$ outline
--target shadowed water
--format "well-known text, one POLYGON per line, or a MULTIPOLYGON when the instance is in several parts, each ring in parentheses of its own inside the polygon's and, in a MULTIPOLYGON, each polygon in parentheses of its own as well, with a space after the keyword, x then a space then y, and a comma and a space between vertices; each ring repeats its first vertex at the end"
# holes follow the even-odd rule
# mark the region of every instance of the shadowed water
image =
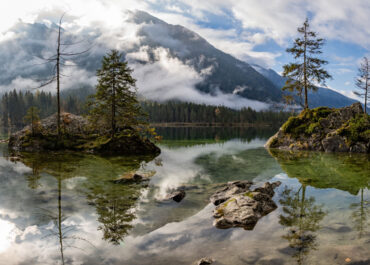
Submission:
POLYGON ((0 264, 159 264, 189 264, 205 256, 214 258, 218 264, 370 264, 369 200, 370 160, 368 155, 353 155, 343 154, 268 152, 262 146, 272 132, 268 130, 211 128, 163 128, 158 131, 164 136, 161 155, 155 158, 147 157, 104 157, 85 154, 23 154, 21 158, 16 158, 9 154, 5 145, 1 145, 0 170, 0 264), (283 184, 277 189, 274 198, 279 208, 261 219, 250 232, 239 228, 221 230, 212 226, 214 206, 208 202, 210 195, 226 181, 251 180, 258 184, 268 181, 280 180, 283 184), (129 184, 115 183, 120 177, 135 172, 150 178, 149 182, 129 184), (181 186, 186 186, 186 197, 179 203, 163 200, 168 191, 181 186))

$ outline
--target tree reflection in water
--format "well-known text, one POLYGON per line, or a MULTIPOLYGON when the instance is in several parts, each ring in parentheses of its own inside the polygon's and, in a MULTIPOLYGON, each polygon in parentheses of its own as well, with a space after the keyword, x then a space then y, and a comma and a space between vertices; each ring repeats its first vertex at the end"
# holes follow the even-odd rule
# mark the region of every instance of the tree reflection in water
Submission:
POLYGON ((308 255, 310 251, 316 249, 317 245, 315 232, 320 229, 320 222, 326 214, 322 209, 322 205, 315 205, 315 201, 314 197, 306 198, 306 186, 302 185, 298 191, 287 188, 282 192, 281 198, 279 201, 282 206, 283 213, 278 217, 280 218, 279 222, 280 224, 289 228, 288 233, 282 237, 289 241, 289 245, 294 251, 292 256, 296 259, 298 264, 303 264, 304 257, 308 255))
POLYGON ((369 206, 368 208, 369 202, 365 200, 364 199, 364 190, 363 187, 360 191, 360 202, 351 204, 350 207, 353 211, 352 213, 352 217, 356 231, 358 231, 358 238, 362 238, 367 231, 367 217, 369 213, 369 206))
POLYGON ((87 195, 87 198, 91 204, 95 206, 98 217, 99 224, 98 229, 103 231, 103 239, 117 245, 122 241, 132 227, 131 222, 135 217, 133 210, 133 208, 140 194, 141 185, 137 184, 125 185, 120 184, 106 183, 105 185, 99 186, 94 185, 90 187, 90 190, 87 195))
MULTIPOLYGON (((146 171, 145 166, 147 162, 152 160, 154 157, 108 157, 80 154, 22 154, 20 161, 32 169, 32 173, 27 175, 28 186, 33 189, 39 188, 41 176, 52 175, 58 182, 58 214, 54 214, 49 210, 43 210, 45 217, 54 220, 58 230, 54 234, 60 238, 61 252, 62 258, 65 247, 74 247, 71 243, 65 244, 66 239, 85 240, 85 239, 72 235, 73 230, 77 232, 77 227, 66 227, 62 224, 66 218, 62 213, 62 182, 67 179, 71 179, 80 176, 86 176, 86 180, 80 183, 79 188, 81 194, 85 194, 89 205, 95 206, 99 224, 98 229, 103 231, 103 239, 114 244, 119 244, 128 233, 132 227, 131 222, 135 218, 134 209, 137 200, 141 194, 143 185, 135 183, 129 184, 118 184, 113 181, 118 176, 124 175, 129 172, 146 171)), ((70 205, 69 209, 76 207, 75 205, 70 205)))
POLYGON ((46 208, 38 207, 40 211, 36 214, 44 220, 50 220, 54 223, 54 227, 49 230, 49 234, 45 235, 44 238, 48 238, 52 237, 57 238, 59 245, 61 263, 65 265, 65 258, 64 251, 68 248, 74 248, 82 250, 81 245, 77 246, 79 240, 87 243, 92 246, 94 245, 85 238, 75 235, 78 231, 77 225, 67 225, 63 222, 68 218, 63 212, 62 201, 62 192, 63 188, 62 181, 71 177, 71 174, 65 174, 66 172, 71 173, 63 167, 63 160, 55 159, 49 168, 45 167, 45 159, 36 155, 23 158, 22 162, 24 163, 32 169, 32 174, 28 174, 26 177, 29 188, 37 190, 40 186, 39 181, 42 176, 39 172, 44 171, 52 175, 57 180, 57 211, 50 209, 51 202, 47 202, 46 208), (50 170, 52 167, 52 173, 50 170))

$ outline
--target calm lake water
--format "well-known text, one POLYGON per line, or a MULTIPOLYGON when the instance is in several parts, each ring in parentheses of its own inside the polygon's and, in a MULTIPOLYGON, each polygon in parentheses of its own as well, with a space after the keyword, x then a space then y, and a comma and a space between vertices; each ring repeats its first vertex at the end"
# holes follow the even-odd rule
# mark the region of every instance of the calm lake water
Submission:
POLYGON ((107 157, 79 154, 56 154, 24 155, 19 162, 9 154, 5 144, 0 145, 0 264, 110 264, 155 265, 190 264, 205 256, 215 259, 215 264, 235 265, 250 264, 370 264, 370 210, 369 201, 370 159, 368 155, 268 152, 262 147, 266 140, 275 130, 228 128, 158 128, 159 133, 165 137, 161 144, 162 154, 154 159, 149 157, 107 157), (259 220, 254 229, 249 231, 239 228, 222 230, 213 227, 212 206, 208 199, 220 185, 231 180, 252 180, 257 184, 278 180, 282 182, 273 199, 279 205, 276 210, 259 220), (147 185, 114 183, 120 177, 133 172, 137 172, 151 178, 147 185), (162 201, 168 190, 187 185, 186 196, 181 203, 162 201))

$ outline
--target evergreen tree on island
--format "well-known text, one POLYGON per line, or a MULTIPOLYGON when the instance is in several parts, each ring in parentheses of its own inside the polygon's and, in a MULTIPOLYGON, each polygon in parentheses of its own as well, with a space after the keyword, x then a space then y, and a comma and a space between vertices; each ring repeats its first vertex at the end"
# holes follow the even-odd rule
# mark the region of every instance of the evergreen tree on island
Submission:
POLYGON ((30 123, 31 127, 31 131, 33 137, 34 136, 37 129, 40 121, 39 112, 40 112, 38 108, 34 106, 33 106, 28 109, 26 114, 24 118, 24 119, 26 123, 30 123))
POLYGON ((321 38, 317 38, 317 33, 310 30, 310 26, 307 18, 302 26, 297 29, 301 36, 295 40, 293 46, 287 49, 286 51, 294 56, 296 62, 287 64, 283 66, 283 76, 287 78, 285 85, 282 89, 292 92, 296 91, 299 97, 302 98, 302 93, 304 93, 304 108, 309 109, 308 100, 308 90, 318 91, 317 85, 325 86, 326 79, 331 78, 331 75, 321 67, 329 62, 316 57, 323 52, 321 50, 325 42, 325 40, 321 38))
POLYGON ((90 110, 90 120, 96 127, 111 135, 112 139, 121 128, 133 127, 139 125, 142 123, 141 119, 143 115, 137 98, 135 85, 137 81, 131 76, 132 70, 128 66, 126 61, 122 61, 122 55, 116 50, 111 50, 102 60, 102 67, 97 71, 98 83, 96 87, 96 94, 92 96, 92 100, 89 102, 90 110))
POLYGON ((358 87, 359 91, 354 91, 354 92, 357 96, 365 98, 364 99, 364 108, 365 114, 367 111, 367 101, 370 97, 369 93, 368 92, 370 84, 370 66, 368 58, 365 55, 362 60, 360 66, 358 70, 358 75, 356 79, 356 86, 358 87))

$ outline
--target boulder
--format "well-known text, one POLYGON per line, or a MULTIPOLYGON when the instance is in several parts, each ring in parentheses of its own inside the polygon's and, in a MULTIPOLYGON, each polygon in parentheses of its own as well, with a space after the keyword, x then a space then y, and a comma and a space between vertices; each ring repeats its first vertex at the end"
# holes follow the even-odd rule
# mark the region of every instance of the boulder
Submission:
POLYGON ((322 107, 310 110, 303 110, 299 115, 291 117, 283 125, 276 134, 269 139, 265 145, 266 148, 275 148, 283 150, 307 150, 331 152, 342 152, 365 153, 369 153, 370 149, 370 116, 364 112, 360 103, 356 103, 350 106, 338 109, 332 108, 322 107))
MULTIPOLYGON (((215 219, 214 226, 221 229, 225 229, 233 227, 242 227, 247 230, 252 230, 260 218, 275 210, 277 207, 272 198, 274 194, 274 189, 282 183, 278 182, 270 183, 268 182, 261 187, 256 188, 252 191, 249 190, 250 184, 247 189, 241 189, 232 195, 225 201, 217 205, 213 212, 213 216, 215 219)), ((228 183, 226 187, 231 187, 228 183)), ((218 200, 213 203, 218 203, 218 200)))
POLYGON ((166 195, 165 200, 171 200, 171 199, 176 202, 178 203, 181 202, 186 195, 186 194, 185 190, 178 190, 174 191, 166 195))
POLYGON ((211 258, 205 257, 201 259, 194 264, 198 265, 208 265, 213 263, 215 261, 211 258))
POLYGON ((253 183, 250 181, 232 181, 234 182, 229 182, 223 187, 218 190, 212 195, 210 199, 213 204, 217 206, 218 205, 226 201, 232 197, 233 195, 241 193, 248 191, 250 187, 253 183))

